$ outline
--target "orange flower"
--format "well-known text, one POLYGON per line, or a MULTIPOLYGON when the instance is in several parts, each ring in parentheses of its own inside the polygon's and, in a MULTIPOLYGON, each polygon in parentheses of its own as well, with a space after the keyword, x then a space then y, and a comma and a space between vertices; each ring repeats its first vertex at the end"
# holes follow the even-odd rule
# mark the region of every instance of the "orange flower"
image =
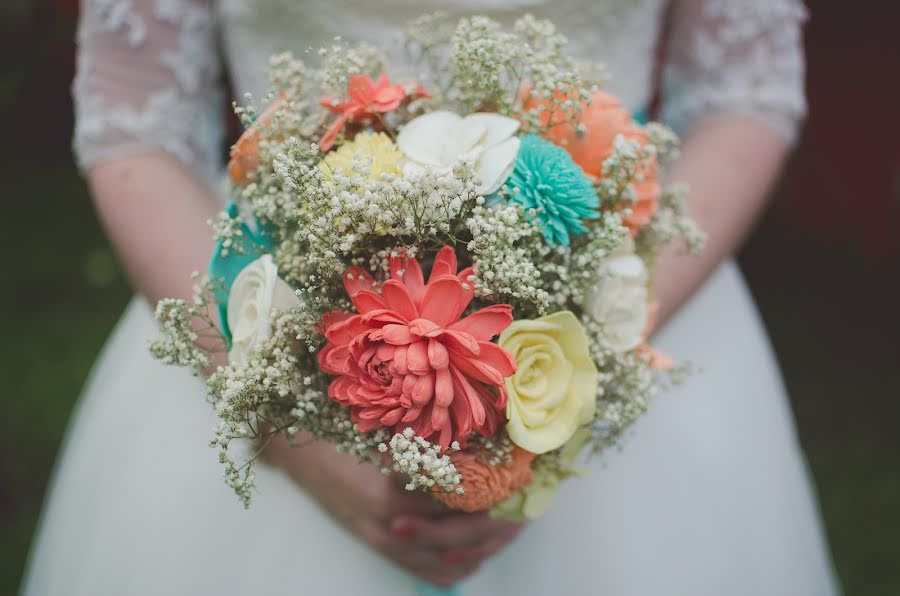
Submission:
MULTIPOLYGON (((603 162, 613 153, 613 144, 617 135, 622 134, 627 140, 635 140, 642 145, 647 144, 647 138, 641 129, 631 123, 631 116, 615 97, 604 92, 597 92, 591 96, 591 104, 583 106, 578 122, 565 122, 566 115, 562 110, 546 111, 541 114, 541 124, 561 122, 550 127, 546 135, 547 139, 565 148, 574 160, 595 183, 601 181, 603 162), (578 133, 578 125, 583 125, 583 132, 578 133)), ((657 209, 660 187, 657 181, 657 163, 654 159, 637 173, 639 179, 633 183, 637 200, 631 207, 631 214, 622 219, 633 235, 648 222, 657 209)), ((529 96, 529 88, 524 87, 522 93, 523 108, 529 111, 541 103, 529 96)))
POLYGON ((262 128, 266 127, 287 98, 287 93, 279 92, 272 104, 258 116, 256 120, 245 130, 231 148, 228 169, 231 180, 239 185, 247 182, 247 174, 258 167, 259 147, 259 133, 262 128))
POLYGON ((451 459, 462 477, 462 484, 465 494, 449 493, 434 493, 435 498, 450 508, 470 513, 487 510, 506 499, 515 491, 531 483, 533 478, 531 467, 531 463, 536 455, 516 446, 511 453, 511 461, 492 466, 479 455, 466 452, 455 452, 451 454, 451 459))
MULTIPOLYGON (((320 142, 320 149, 324 152, 330 150, 344 126, 349 122, 361 120, 392 111, 398 108, 408 95, 403 86, 398 84, 392 84, 386 74, 382 74, 376 82, 366 75, 355 75, 348 80, 347 99, 341 100, 325 96, 320 99, 320 104, 327 109, 340 115, 325 132, 320 142)), ((431 95, 421 87, 417 87, 413 94, 418 97, 428 97, 431 95)))

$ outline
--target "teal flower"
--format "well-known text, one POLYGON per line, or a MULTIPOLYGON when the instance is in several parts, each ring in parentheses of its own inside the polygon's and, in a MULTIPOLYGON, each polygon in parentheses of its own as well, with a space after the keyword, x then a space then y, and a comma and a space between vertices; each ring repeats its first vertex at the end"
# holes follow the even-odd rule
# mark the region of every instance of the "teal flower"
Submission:
MULTIPOLYGON (((218 305, 221 326, 223 335, 229 348, 231 344, 231 333, 227 320, 227 304, 231 286, 238 275, 245 267, 264 254, 273 252, 273 242, 266 228, 257 224, 257 232, 253 231, 245 222, 241 222, 239 226, 242 235, 236 237, 234 247, 223 257, 223 240, 219 239, 211 256, 208 266, 208 275, 214 283, 214 298, 218 305)), ((229 217, 234 218, 239 217, 239 210, 237 205, 233 203, 227 207, 226 211, 229 217)))
POLYGON ((600 202, 593 184, 564 149, 535 135, 529 135, 521 138, 521 146, 511 174, 505 183, 510 191, 510 201, 521 204, 527 211, 534 209, 547 244, 569 246, 571 238, 587 232, 583 220, 594 220, 598 218, 600 202))

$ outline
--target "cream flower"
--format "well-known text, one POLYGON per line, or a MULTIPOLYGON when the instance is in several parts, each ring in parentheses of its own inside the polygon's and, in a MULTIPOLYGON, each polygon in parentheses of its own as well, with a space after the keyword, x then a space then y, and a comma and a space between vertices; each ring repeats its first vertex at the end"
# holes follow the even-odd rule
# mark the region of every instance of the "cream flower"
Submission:
POLYGON ((401 174, 399 165, 402 155, 393 142, 385 133, 359 132, 351 141, 344 142, 341 146, 325 155, 323 162, 320 162, 319 167, 326 179, 330 180, 334 171, 339 170, 346 176, 352 175, 354 160, 362 157, 362 163, 369 163, 369 179, 378 180, 382 174, 390 174, 397 175, 401 174))
POLYGON ((583 306, 590 316, 603 325, 603 336, 605 341, 613 350, 624 352, 637 348, 642 342, 649 314, 649 273, 644 261, 634 253, 634 243, 630 237, 626 237, 625 241, 602 262, 598 269, 596 283, 586 292, 583 306))
POLYGON ((520 126, 518 120, 491 113, 476 113, 463 117, 448 111, 434 111, 411 120, 400 132, 397 138, 397 145, 409 161, 406 168, 413 171, 423 168, 448 169, 461 159, 474 159, 476 173, 480 179, 479 194, 486 195, 496 191, 510 175, 519 149, 520 141, 514 136, 520 126))
POLYGON ((534 320, 516 320, 500 334, 498 344, 515 356, 516 372, 504 380, 508 393, 507 416, 507 430, 511 440, 517 445, 535 454, 542 454, 562 446, 570 439, 579 427, 592 421, 595 412, 598 372, 589 352, 588 339, 578 319, 569 311, 562 311, 534 320))
POLYGON ((259 343, 271 338, 273 310, 286 310, 300 305, 300 301, 290 286, 278 276, 277 269, 270 255, 266 254, 251 263, 240 272, 231 287, 227 306, 227 320, 232 333, 232 347, 228 355, 230 363, 242 365, 247 363, 259 343))

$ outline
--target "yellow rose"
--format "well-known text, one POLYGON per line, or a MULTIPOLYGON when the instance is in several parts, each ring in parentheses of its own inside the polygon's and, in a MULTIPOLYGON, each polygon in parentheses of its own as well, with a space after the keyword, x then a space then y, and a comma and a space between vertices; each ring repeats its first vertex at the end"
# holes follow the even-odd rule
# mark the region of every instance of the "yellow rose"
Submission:
POLYGON ((561 447, 571 438, 578 428, 592 421, 595 413, 598 372, 589 352, 588 339, 577 317, 571 311, 562 311, 534 320, 516 320, 501 333, 498 344, 515 356, 517 369, 514 375, 504 379, 508 393, 507 416, 507 432, 515 444, 532 453, 541 454, 561 447))

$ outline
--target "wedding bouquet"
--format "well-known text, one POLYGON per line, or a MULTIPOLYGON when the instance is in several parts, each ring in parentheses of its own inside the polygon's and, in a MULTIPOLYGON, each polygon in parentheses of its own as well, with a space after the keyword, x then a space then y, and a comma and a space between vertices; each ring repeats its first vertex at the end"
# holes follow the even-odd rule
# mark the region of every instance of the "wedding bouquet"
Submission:
POLYGON ((602 91, 602 69, 564 56, 565 39, 551 23, 524 16, 511 31, 480 15, 451 24, 441 15, 426 15, 409 24, 405 48, 416 71, 409 79, 393 79, 379 50, 338 40, 318 53, 317 69, 287 54, 271 58, 269 107, 260 112, 251 100, 235 109, 247 128, 232 149, 229 171, 234 202, 213 224, 218 243, 206 277, 199 280, 193 301, 163 299, 156 310, 164 335, 151 349, 163 361, 209 372, 216 351, 227 351, 228 365, 214 369, 205 383, 219 420, 212 443, 219 451, 227 482, 248 506, 254 486, 254 454, 231 445, 242 439, 258 453, 274 435, 326 440, 389 473, 405 474, 408 490, 425 490, 453 509, 492 512, 510 519, 534 518, 547 509, 561 480, 580 473, 578 454, 599 453, 611 446, 644 411, 670 362, 646 344, 654 309, 651 294, 654 265, 662 245, 681 238, 691 250, 703 240, 684 210, 685 189, 660 187, 659 165, 674 155, 678 139, 664 125, 637 123, 614 97, 602 91))

